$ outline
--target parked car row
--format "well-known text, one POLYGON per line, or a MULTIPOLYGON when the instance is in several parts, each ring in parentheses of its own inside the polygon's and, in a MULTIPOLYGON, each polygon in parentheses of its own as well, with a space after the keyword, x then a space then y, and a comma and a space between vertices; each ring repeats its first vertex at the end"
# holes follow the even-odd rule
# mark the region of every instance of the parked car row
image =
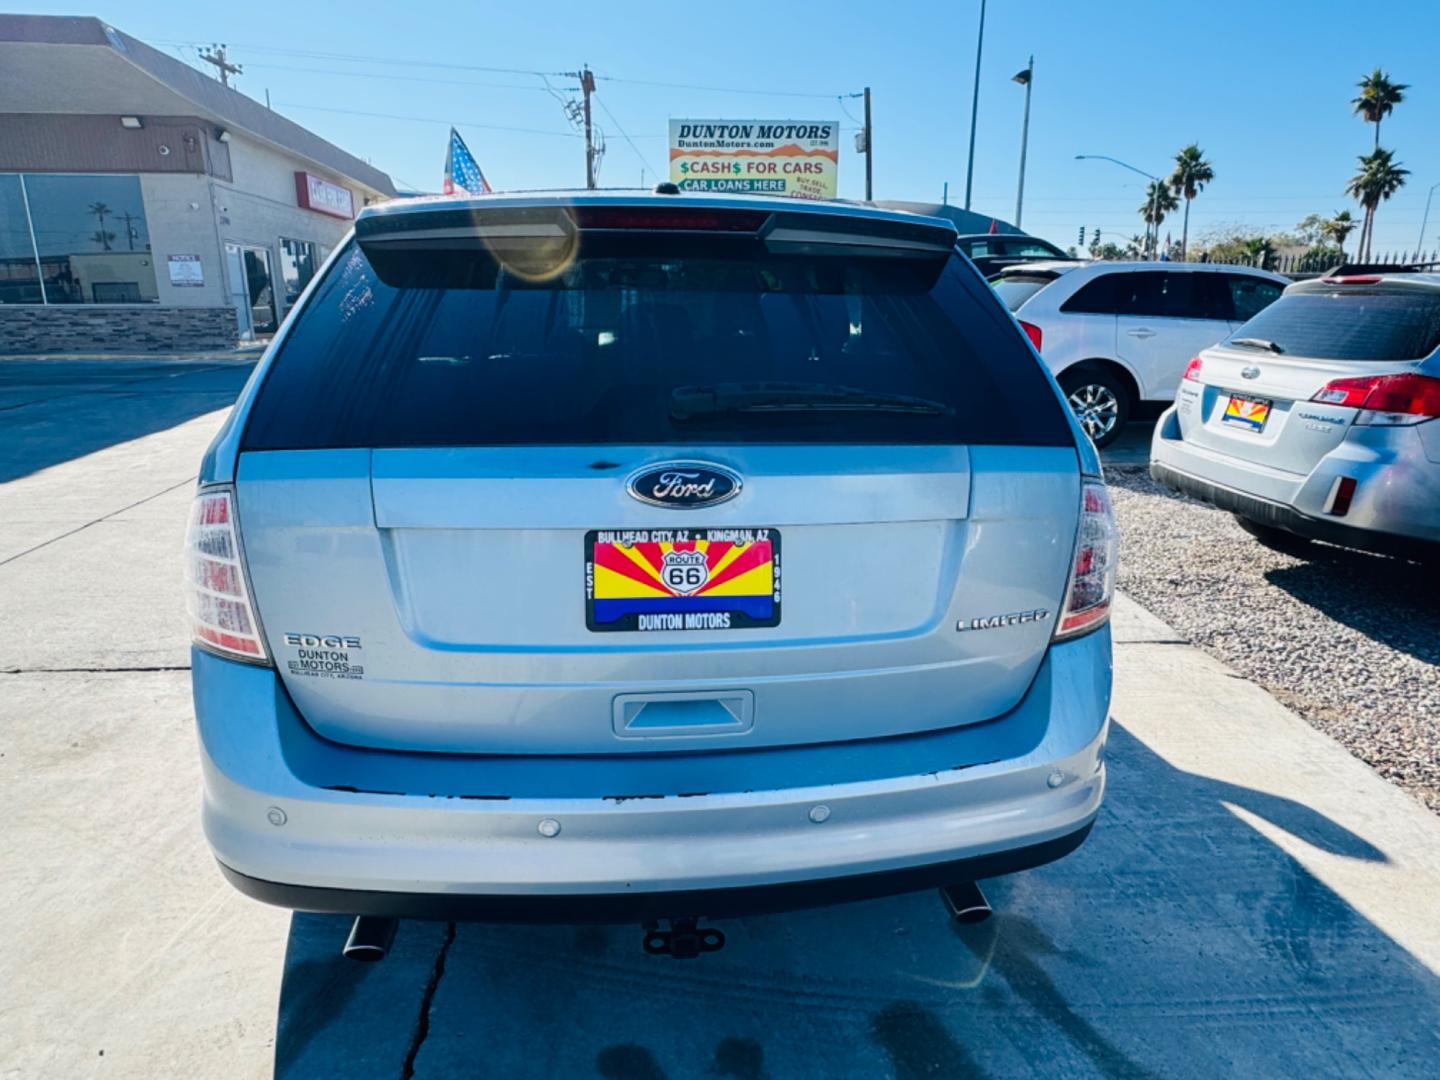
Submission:
POLYGON ((1440 274, 1344 267, 1319 280, 1298 283, 1262 270, 1220 265, 1064 261, 1031 261, 1003 268, 989 279, 1062 387, 1080 424, 1100 448, 1114 442, 1139 401, 1174 402, 1161 417, 1153 435, 1151 473, 1158 481, 1235 513, 1242 527, 1270 546, 1296 552, 1315 539, 1366 550, 1432 560, 1440 550, 1440 422, 1440 319, 1440 274))

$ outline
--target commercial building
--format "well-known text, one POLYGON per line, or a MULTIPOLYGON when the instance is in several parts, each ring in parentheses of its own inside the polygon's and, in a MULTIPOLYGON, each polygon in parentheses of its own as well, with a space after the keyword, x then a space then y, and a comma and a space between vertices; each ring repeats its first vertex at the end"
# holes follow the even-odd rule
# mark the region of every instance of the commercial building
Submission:
POLYGON ((361 206, 396 195, 388 175, 222 83, 94 18, 0 15, 0 353, 119 351, 216 348, 272 332, 361 206))

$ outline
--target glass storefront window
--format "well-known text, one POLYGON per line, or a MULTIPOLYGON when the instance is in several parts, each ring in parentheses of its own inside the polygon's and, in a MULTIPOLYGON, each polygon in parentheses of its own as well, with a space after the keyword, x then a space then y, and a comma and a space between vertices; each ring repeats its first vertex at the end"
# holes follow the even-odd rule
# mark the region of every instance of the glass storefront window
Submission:
POLYGON ((281 267, 285 290, 285 304, 286 310, 293 306, 302 291, 314 276, 319 264, 316 245, 310 242, 281 237, 280 241, 281 249, 281 267))
POLYGON ((28 227, 19 175, 0 175, 0 304, 37 304, 42 302, 37 262, 28 227))
POLYGON ((135 176, 26 174, 23 179, 35 244, 44 284, 44 301, 50 304, 95 303, 155 303, 159 298, 139 178, 135 176))

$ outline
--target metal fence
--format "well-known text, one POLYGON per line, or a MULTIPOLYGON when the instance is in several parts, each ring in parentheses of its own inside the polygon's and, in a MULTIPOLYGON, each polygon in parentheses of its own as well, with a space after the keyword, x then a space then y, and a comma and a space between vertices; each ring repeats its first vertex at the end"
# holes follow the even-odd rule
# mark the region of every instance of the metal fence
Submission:
MULTIPOLYGON (((1229 264, 1254 267, 1293 276, 1318 275, 1355 260, 1334 251, 1319 253, 1300 253, 1283 255, 1269 252, 1251 256, 1243 256, 1224 260, 1229 264)), ((1406 266, 1425 265, 1440 266, 1440 250, 1429 252, 1392 252, 1372 255, 1365 261, 1366 265, 1383 266, 1406 266)), ((1211 262, 1206 255, 1189 261, 1211 262)))

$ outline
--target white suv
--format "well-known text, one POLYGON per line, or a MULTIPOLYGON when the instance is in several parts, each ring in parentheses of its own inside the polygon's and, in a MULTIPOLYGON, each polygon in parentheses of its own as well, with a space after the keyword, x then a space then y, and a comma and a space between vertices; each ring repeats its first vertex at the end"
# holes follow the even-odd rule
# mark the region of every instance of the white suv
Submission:
POLYGON ((1244 267, 1191 263, 1054 261, 1012 266, 991 281, 1059 381, 1085 431, 1101 448, 1117 438, 1138 400, 1172 401, 1188 361, 1204 348, 1224 338, 1279 297, 1289 280, 1281 275, 1244 267))

